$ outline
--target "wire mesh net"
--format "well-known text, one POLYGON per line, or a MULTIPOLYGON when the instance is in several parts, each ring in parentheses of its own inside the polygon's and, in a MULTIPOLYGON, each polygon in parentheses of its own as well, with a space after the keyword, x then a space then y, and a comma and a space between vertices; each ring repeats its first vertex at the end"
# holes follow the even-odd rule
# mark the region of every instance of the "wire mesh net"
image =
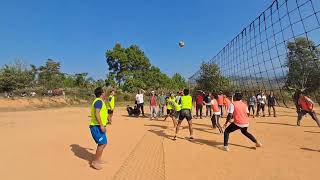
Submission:
MULTIPOLYGON (((272 4, 225 46, 219 53, 209 60, 209 63, 213 63, 218 65, 223 76, 228 77, 236 87, 240 87, 246 93, 254 92, 259 90, 272 91, 276 94, 279 102, 286 106, 290 103, 290 95, 284 89, 288 73, 288 69, 286 65, 287 61, 288 50, 287 46, 289 42, 294 42, 298 37, 303 37, 314 42, 316 47, 320 47, 320 0, 275 0, 272 4)), ((201 72, 200 70, 188 79, 191 84, 195 83, 201 72)), ((318 56, 314 61, 319 61, 319 53, 318 56)), ((314 51, 313 46, 309 50, 314 51)))

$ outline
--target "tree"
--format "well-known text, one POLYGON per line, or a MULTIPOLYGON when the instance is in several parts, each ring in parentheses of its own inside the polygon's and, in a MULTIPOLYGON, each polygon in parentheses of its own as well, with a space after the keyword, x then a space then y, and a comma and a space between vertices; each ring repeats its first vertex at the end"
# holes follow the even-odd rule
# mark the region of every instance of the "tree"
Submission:
POLYGON ((17 61, 12 65, 5 65, 0 71, 0 87, 1 91, 12 91, 17 89, 21 89, 32 86, 33 78, 33 70, 28 69, 22 62, 23 61, 17 61))
POLYGON ((76 74, 75 75, 75 85, 78 87, 83 87, 81 88, 88 87, 89 82, 87 80, 88 73, 78 73, 76 74))
POLYGON ((179 73, 176 73, 172 76, 171 81, 171 85, 172 85, 171 89, 178 90, 182 90, 182 89, 187 87, 187 84, 185 78, 180 75, 179 73))
POLYGON ((116 85, 115 78, 114 74, 110 73, 109 73, 106 80, 105 81, 105 85, 108 87, 116 87, 117 83, 116 85))
POLYGON ((231 90, 231 84, 229 79, 221 75, 220 70, 217 64, 205 63, 203 62, 200 68, 200 74, 196 82, 197 83, 196 88, 208 92, 215 92, 220 90, 225 91, 231 90))
POLYGON ((290 42, 286 45, 289 51, 287 57, 287 61, 286 66, 289 70, 287 75, 286 86, 289 89, 307 89, 308 92, 314 92, 320 89, 320 81, 318 80, 320 76, 320 59, 319 61, 320 54, 320 50, 316 47, 314 42, 303 37, 299 37, 294 42, 290 42))
POLYGON ((109 73, 113 75, 118 83, 120 85, 125 82, 127 78, 132 78, 136 71, 147 71, 150 67, 151 65, 148 58, 147 58, 142 50, 136 45, 132 45, 128 48, 123 48, 122 49, 121 44, 117 43, 113 49, 106 52, 106 60, 109 67, 109 73))
POLYGON ((60 72, 60 63, 55 61, 51 59, 49 59, 45 62, 47 63, 43 66, 40 66, 38 70, 39 71, 39 75, 38 80, 39 84, 44 86, 45 87, 50 89, 55 88, 61 87, 62 85, 62 79, 64 79, 64 74, 60 72))

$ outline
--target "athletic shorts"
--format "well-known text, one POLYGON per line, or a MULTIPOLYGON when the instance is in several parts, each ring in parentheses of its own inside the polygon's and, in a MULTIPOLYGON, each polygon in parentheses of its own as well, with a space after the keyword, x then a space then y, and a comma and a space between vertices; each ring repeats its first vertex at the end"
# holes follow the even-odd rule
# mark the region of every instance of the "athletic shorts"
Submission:
POLYGON ((172 114, 172 110, 168 109, 167 110, 167 115, 171 115, 172 114))
POLYGON ((192 119, 192 117, 191 110, 187 109, 182 109, 180 112, 179 116, 179 120, 181 121, 185 119, 186 117, 187 121, 193 120, 192 119))
POLYGON ((108 109, 108 114, 112 115, 113 114, 113 110, 108 109))
POLYGON ((174 117, 177 119, 178 119, 180 115, 180 111, 178 111, 174 113, 174 117))
POLYGON ((107 144, 107 138, 106 133, 102 132, 100 128, 101 127, 97 125, 95 126, 91 126, 89 127, 91 132, 91 134, 94 140, 98 145, 102 145, 107 144))

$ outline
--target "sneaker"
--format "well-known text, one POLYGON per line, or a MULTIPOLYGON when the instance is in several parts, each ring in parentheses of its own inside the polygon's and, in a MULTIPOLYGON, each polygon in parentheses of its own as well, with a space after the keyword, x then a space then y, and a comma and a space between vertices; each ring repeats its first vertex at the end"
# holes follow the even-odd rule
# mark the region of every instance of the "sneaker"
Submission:
POLYGON ((223 150, 227 152, 231 151, 230 150, 228 146, 223 146, 222 149, 223 150))
POLYGON ((194 139, 191 135, 189 138, 189 140, 193 140, 194 139))
POLYGON ((262 147, 262 144, 259 142, 257 142, 256 145, 256 147, 262 147))

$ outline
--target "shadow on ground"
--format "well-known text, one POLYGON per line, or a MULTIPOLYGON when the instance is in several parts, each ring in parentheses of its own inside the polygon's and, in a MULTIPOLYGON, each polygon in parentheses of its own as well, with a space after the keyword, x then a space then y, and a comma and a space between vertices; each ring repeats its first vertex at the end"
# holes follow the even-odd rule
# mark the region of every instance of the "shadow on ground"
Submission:
POLYGON ((310 131, 304 131, 304 132, 316 134, 320 134, 320 132, 310 131))
POLYGON ((89 150, 93 150, 94 149, 86 148, 85 148, 77 144, 72 144, 71 146, 70 144, 71 150, 74 154, 77 157, 81 159, 85 160, 89 163, 91 162, 94 157, 94 154, 90 152, 89 151, 89 150))
POLYGON ((320 152, 320 150, 318 150, 307 148, 299 148, 306 151, 319 152, 320 152))

